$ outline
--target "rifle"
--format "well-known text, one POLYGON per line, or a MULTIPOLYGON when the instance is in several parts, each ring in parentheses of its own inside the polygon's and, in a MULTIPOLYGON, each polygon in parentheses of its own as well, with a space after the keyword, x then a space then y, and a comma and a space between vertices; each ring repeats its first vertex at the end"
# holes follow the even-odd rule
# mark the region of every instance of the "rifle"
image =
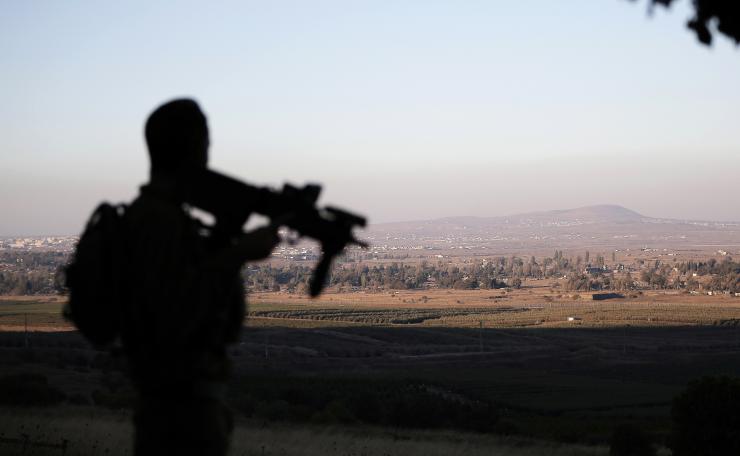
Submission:
POLYGON ((270 218, 272 223, 282 226, 286 226, 295 231, 301 236, 312 238, 320 242, 323 253, 313 273, 310 285, 310 295, 315 298, 322 292, 333 259, 348 245, 357 245, 366 248, 366 243, 355 238, 353 232, 353 227, 366 227, 366 218, 334 207, 317 208, 316 204, 322 188, 318 185, 310 184, 300 188, 286 183, 281 192, 265 187, 256 187, 220 173, 208 169, 195 172, 182 181, 190 184, 183 192, 185 202, 209 213, 215 217, 214 234, 229 238, 242 232, 242 228, 252 213, 258 213, 270 218))

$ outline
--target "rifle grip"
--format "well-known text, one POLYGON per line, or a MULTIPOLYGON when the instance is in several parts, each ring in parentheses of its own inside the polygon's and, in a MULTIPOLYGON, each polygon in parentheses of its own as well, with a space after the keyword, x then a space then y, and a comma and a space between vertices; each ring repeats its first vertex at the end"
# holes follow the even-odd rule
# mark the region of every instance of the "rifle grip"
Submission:
POLYGON ((310 283, 310 296, 314 298, 319 296, 323 289, 325 284, 327 275, 332 261, 332 255, 329 255, 325 252, 316 267, 310 283))

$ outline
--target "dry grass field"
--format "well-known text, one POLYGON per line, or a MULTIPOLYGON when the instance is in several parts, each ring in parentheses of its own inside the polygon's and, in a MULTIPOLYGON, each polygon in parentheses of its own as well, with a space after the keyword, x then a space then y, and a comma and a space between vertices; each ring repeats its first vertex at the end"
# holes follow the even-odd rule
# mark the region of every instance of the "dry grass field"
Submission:
MULTIPOLYGON (((415 325, 456 328, 484 327, 489 328, 520 328, 529 327, 552 328, 584 327, 599 328, 629 326, 651 327, 685 325, 696 326, 717 325, 734 326, 740 323, 740 298, 728 295, 696 295, 667 291, 628 292, 623 298, 594 301, 591 293, 561 292, 536 283, 518 290, 438 290, 340 293, 329 291, 316 300, 304 295, 280 292, 251 293, 248 298, 249 317, 245 325, 252 327, 267 326, 308 327, 346 325, 395 326, 415 325)), ((2 296, 0 300, 0 330, 20 330, 26 327, 34 331, 57 331, 74 329, 60 316, 65 299, 59 296, 2 296)))
POLYGON ((254 293, 249 296, 250 310, 249 326, 274 325, 276 319, 286 326, 314 326, 318 323, 330 325, 336 323, 378 325, 418 325, 442 327, 477 327, 481 326, 493 328, 538 327, 547 328, 586 327, 598 328, 626 326, 734 325, 740 316, 740 298, 728 295, 715 296, 682 294, 677 292, 639 292, 625 293, 625 298, 594 301, 591 293, 562 293, 542 286, 510 291, 494 290, 443 290, 401 291, 377 293, 326 293, 316 301, 301 295, 282 293, 254 293))
POLYGON ((17 331, 27 329, 34 331, 61 331, 74 329, 62 316, 62 310, 66 299, 59 296, 0 296, 0 331, 17 331))

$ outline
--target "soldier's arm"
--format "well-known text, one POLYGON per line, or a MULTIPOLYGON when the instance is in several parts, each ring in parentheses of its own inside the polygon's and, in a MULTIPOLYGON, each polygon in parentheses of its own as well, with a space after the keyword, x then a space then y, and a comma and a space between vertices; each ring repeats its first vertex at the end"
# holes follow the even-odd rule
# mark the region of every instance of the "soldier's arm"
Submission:
POLYGON ((206 262, 206 268, 231 270, 240 268, 245 262, 267 258, 275 247, 280 241, 277 231, 277 226, 269 225, 242 234, 230 243, 222 247, 211 254, 206 262))

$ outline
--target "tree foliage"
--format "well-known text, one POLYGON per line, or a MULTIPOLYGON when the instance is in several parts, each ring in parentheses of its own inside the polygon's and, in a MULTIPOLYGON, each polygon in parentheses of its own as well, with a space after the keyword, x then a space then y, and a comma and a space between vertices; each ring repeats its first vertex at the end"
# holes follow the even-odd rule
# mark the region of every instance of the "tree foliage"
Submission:
POLYGON ((616 427, 612 435, 610 442, 610 456, 654 456, 656 451, 652 444, 650 437, 641 429, 633 425, 627 424, 623 424, 616 427))
MULTIPOLYGON (((705 45, 711 45, 713 38, 713 34, 720 33, 735 41, 736 45, 740 43, 740 3, 734 0, 692 0, 694 15, 687 23, 687 27, 695 32, 698 40, 705 45)), ((656 5, 661 5, 665 7, 669 7, 677 0, 649 0, 651 9, 656 5)))
POLYGON ((721 376, 719 377, 707 377, 691 382, 685 391, 674 399, 671 413, 673 421, 673 428, 669 444, 675 456, 706 456, 735 455, 740 454, 740 379, 731 377, 721 376))

